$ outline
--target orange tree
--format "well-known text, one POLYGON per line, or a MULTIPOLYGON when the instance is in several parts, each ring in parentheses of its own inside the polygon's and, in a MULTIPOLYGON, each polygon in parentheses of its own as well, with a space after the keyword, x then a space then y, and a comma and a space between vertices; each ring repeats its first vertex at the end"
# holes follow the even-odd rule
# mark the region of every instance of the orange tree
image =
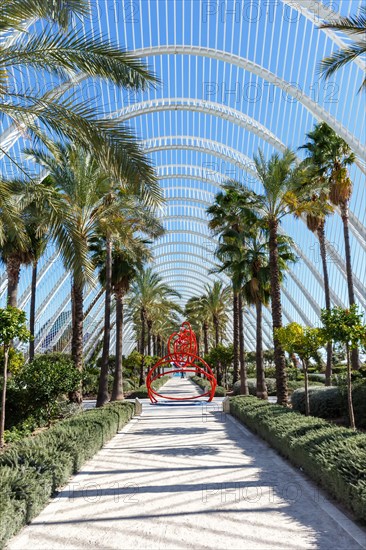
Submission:
POLYGON ((335 307, 330 310, 322 310, 321 317, 324 327, 322 331, 324 335, 328 340, 332 340, 342 347, 346 351, 347 369, 347 391, 349 419, 351 428, 355 430, 355 423, 352 399, 352 391, 351 368, 350 354, 351 350, 357 349, 361 346, 365 346, 366 342, 366 326, 363 322, 363 317, 358 311, 357 305, 353 304, 347 310, 340 307, 335 307))
POLYGON ((21 341, 28 341, 30 338, 30 333, 26 327, 26 318, 25 311, 9 306, 4 309, 0 309, 0 343, 3 347, 4 359, 3 382, 1 407, 0 426, 0 447, 4 447, 5 414, 7 380, 9 357, 9 353, 14 339, 17 339, 21 341))

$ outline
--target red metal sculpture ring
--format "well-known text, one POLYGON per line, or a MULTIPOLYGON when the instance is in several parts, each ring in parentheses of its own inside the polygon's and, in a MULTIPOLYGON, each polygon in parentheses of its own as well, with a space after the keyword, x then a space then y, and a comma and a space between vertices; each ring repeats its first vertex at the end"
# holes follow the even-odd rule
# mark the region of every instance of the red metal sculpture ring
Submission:
POLYGON ((147 375, 146 382, 149 398, 152 403, 157 403, 157 397, 178 401, 191 400, 207 396, 209 397, 208 401, 212 400, 214 396, 217 384, 216 379, 209 365, 201 358, 197 354, 198 348, 195 334, 189 323, 186 320, 181 326, 180 331, 172 333, 168 340, 168 354, 159 360, 149 371, 147 375), (152 386, 152 383, 159 378, 168 374, 183 373, 192 373, 192 372, 205 377, 210 383, 210 389, 202 394, 196 395, 189 397, 174 397, 158 393, 152 386), (174 366, 171 370, 163 372, 166 365, 174 366))

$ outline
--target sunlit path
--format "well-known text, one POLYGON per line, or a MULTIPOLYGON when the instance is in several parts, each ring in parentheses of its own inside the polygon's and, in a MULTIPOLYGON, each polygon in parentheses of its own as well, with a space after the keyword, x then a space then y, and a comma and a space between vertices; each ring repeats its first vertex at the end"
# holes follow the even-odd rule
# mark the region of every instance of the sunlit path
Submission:
MULTIPOLYGON (((151 549, 220 548, 301 549, 305 548, 336 549, 352 549, 363 548, 364 533, 334 507, 309 483, 262 442, 221 411, 220 400, 209 404, 199 400, 188 404, 178 404, 166 401, 154 406, 144 403, 143 414, 105 446, 72 480, 69 486, 27 527, 8 546, 12 549, 71 549, 88 548, 151 549)), ((177 378, 170 380, 164 387, 164 393, 174 396, 198 392, 189 380, 177 378)))

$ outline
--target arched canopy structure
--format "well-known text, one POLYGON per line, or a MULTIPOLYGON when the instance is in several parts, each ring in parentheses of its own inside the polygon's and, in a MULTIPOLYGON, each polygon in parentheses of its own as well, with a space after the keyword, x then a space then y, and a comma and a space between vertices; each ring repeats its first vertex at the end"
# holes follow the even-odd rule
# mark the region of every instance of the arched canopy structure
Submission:
MULTIPOLYGON (((350 146, 358 158, 350 173, 354 185, 350 216, 351 244, 356 299, 362 306, 366 306, 364 281, 365 263, 365 136, 364 95, 356 93, 364 76, 363 60, 355 59, 326 82, 318 76, 319 61, 336 49, 348 44, 350 38, 331 30, 318 28, 325 18, 357 13, 362 0, 340 0, 336 3, 304 0, 277 0, 265 2, 254 0, 134 0, 122 2, 118 0, 94 0, 90 19, 75 22, 81 32, 101 34, 142 57, 161 80, 161 86, 137 94, 118 91, 112 86, 78 76, 68 82, 61 82, 56 75, 45 82, 26 72, 15 74, 16 81, 25 88, 35 84, 39 89, 44 85, 56 95, 75 93, 92 102, 107 115, 125 122, 132 127, 155 166, 167 202, 160 212, 167 233, 153 244, 154 267, 182 296, 182 302, 202 291, 208 279, 207 271, 213 267, 216 242, 207 225, 206 209, 226 179, 235 178, 260 191, 252 156, 261 148, 266 157, 290 147, 302 158, 303 152, 298 150, 316 121, 325 120, 350 146)), ((324 297, 319 248, 315 236, 307 230, 302 222, 288 217, 281 228, 295 240, 298 262, 288 273, 283 294, 284 319, 317 326, 324 297)), ((38 278, 37 329, 36 347, 38 351, 67 345, 70 320, 69 275, 64 272, 57 251, 51 247, 41 259, 38 278)), ((338 213, 327 220, 327 243, 332 304, 348 305, 342 226, 338 213)), ((0 129, 0 168, 3 176, 18 176, 17 168, 5 154, 20 157, 26 138, 21 128, 5 122, 0 129)), ((102 294, 97 284, 86 291, 85 345, 88 357, 96 347, 102 325, 102 294)), ((31 274, 28 268, 22 272, 19 306, 29 308, 31 274)), ((270 315, 265 312, 264 345, 271 345, 270 315)), ((5 303, 6 279, 4 271, 0 271, 0 305, 5 303)), ((254 343, 253 314, 248 310, 248 342, 254 343)), ((124 352, 128 353, 135 345, 132 333, 128 327, 124 352)), ((228 282, 226 275, 215 274, 209 277, 228 282)))

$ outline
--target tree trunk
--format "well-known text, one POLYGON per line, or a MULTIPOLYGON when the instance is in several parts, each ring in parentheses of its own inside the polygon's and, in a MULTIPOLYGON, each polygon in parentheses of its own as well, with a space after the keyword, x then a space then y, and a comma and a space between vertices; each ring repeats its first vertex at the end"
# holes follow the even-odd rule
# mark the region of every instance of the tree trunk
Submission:
POLYGON ((84 312, 84 321, 88 315, 91 311, 97 302, 98 302, 104 291, 102 288, 97 294, 84 312))
POLYGON ((219 344, 220 337, 219 336, 219 320, 215 314, 213 317, 213 321, 215 332, 215 346, 216 348, 219 344))
POLYGON ((239 292, 238 303, 238 308, 239 330, 239 352, 240 370, 240 374, 241 388, 240 393, 243 395, 249 395, 249 392, 247 378, 247 373, 245 357, 244 327, 243 324, 243 305, 242 296, 239 292))
POLYGON ((278 256, 278 240, 277 236, 278 228, 278 221, 272 218, 269 223, 269 252, 270 258, 269 262, 270 266, 271 298, 272 319, 273 327, 274 356, 276 372, 277 403, 286 406, 288 403, 288 394, 285 355, 281 346, 275 335, 275 328, 282 328, 282 310, 278 256))
MULTIPOLYGON (((71 353, 73 361, 75 366, 81 373, 83 369, 83 293, 83 289, 82 285, 75 282, 75 279, 73 279, 71 294, 72 304, 72 330, 71 353)), ((81 386, 79 389, 69 393, 69 397, 70 401, 81 404, 82 400, 81 386)))
POLYGON ((347 392, 348 408, 349 416, 350 428, 354 430, 356 429, 354 414, 352 394, 352 387, 351 368, 350 353, 349 346, 347 343, 346 347, 347 365, 347 392))
POLYGON ((162 350, 161 341, 161 337, 159 334, 157 337, 157 355, 160 357, 162 357, 162 350))
POLYGON ((303 370, 304 374, 304 378, 305 402, 305 412, 306 416, 310 416, 310 406, 309 395, 308 374, 308 365, 306 360, 302 360, 303 370))
POLYGON ((150 356, 152 355, 151 344, 151 336, 152 324, 153 324, 152 320, 148 319, 147 322, 147 352, 148 356, 150 356))
POLYGON ((30 331, 31 337, 29 345, 29 362, 33 361, 35 350, 35 343, 34 339, 35 335, 35 324, 36 302, 37 278, 38 261, 34 261, 32 267, 31 293, 30 306, 30 331))
POLYGON ((112 393, 111 397, 111 401, 124 400, 123 385, 122 357, 123 337, 123 305, 124 293, 120 290, 115 291, 116 307, 116 349, 115 368, 112 393))
POLYGON ((208 323, 206 322, 203 323, 204 342, 204 353, 206 356, 209 352, 208 337, 208 323))
POLYGON ((112 244, 110 238, 107 236, 106 243, 106 272, 105 295, 104 333, 103 340, 103 346, 101 368, 99 382, 99 386, 96 406, 99 407, 104 406, 109 401, 108 384, 109 351, 110 345, 111 321, 110 323, 111 311, 111 299, 112 265, 112 244))
MULTIPOLYGON (((320 248, 320 252, 322 263, 324 284, 325 300, 326 310, 330 311, 331 308, 330 291, 326 252, 325 239, 325 219, 318 228, 317 233, 319 241, 320 248)), ((332 346, 332 342, 328 342, 326 347, 327 351, 327 357, 325 377, 325 386, 331 386, 332 364, 332 355, 333 351, 332 346)))
POLYGON ((139 386, 143 385, 145 381, 144 379, 145 357, 145 320, 146 316, 145 314, 145 310, 142 308, 140 312, 141 326, 141 352, 142 358, 141 362, 140 371, 139 386))
POLYGON ((19 280, 21 267, 21 263, 18 257, 14 255, 15 256, 9 256, 6 261, 7 277, 8 284, 7 287, 7 304, 13 307, 17 307, 17 300, 19 280))
POLYGON ((256 393, 257 397, 261 399, 268 399, 267 387, 266 387, 264 367, 263 355, 262 332, 262 302, 259 300, 257 300, 256 305, 256 378, 257 376, 256 393))
POLYGON ((3 347, 4 351, 4 361, 3 378, 2 399, 1 404, 0 427, 0 447, 1 449, 4 445, 5 419, 6 396, 7 382, 8 363, 9 351, 9 347, 4 345, 3 347))
POLYGON ((233 363, 233 384, 239 380, 239 317, 238 312, 239 300, 238 293, 234 291, 233 296, 233 348, 234 352, 233 363))
MULTIPOLYGON (((349 304, 351 305, 355 304, 355 300, 352 269, 351 254, 350 242, 349 233, 349 208, 348 201, 346 201, 340 205, 342 219, 343 223, 343 227, 345 247, 345 257, 346 263, 347 281, 349 300, 349 304)), ((359 356, 358 349, 352 349, 351 355, 352 361, 352 366, 353 370, 358 370, 360 365, 359 360, 359 356)))

